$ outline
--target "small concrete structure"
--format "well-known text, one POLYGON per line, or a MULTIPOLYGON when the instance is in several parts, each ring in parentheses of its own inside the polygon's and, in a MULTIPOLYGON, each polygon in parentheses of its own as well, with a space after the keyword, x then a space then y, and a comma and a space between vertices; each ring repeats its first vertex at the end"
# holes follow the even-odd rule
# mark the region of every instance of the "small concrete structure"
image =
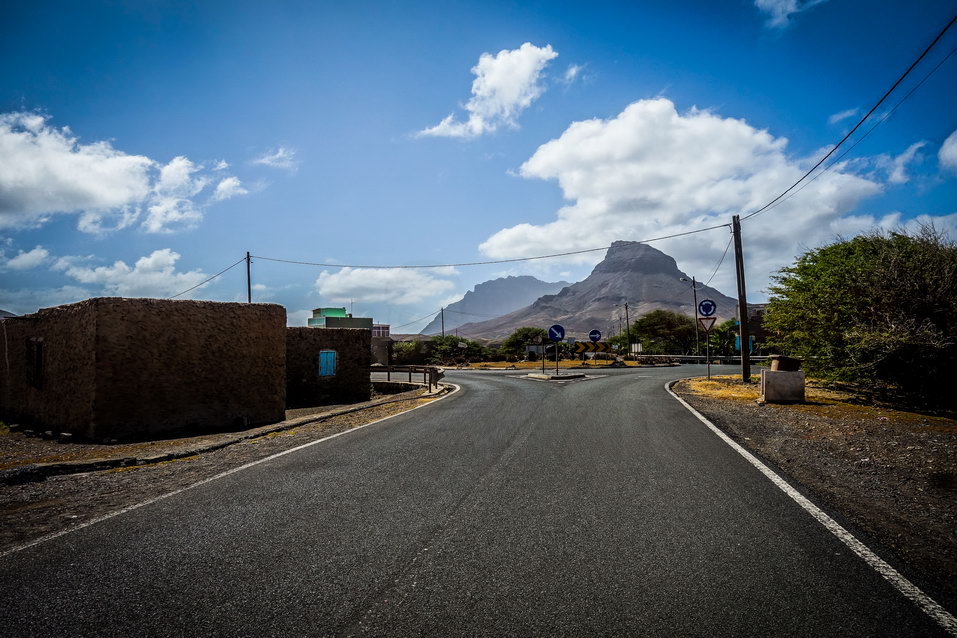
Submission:
POLYGON ((526 376, 529 378, 540 380, 560 381, 585 378, 587 375, 580 373, 561 373, 557 374, 541 373, 530 373, 526 376))
POLYGON ((760 385, 761 391, 761 401, 772 403, 788 403, 803 402, 805 398, 805 372, 800 370, 789 371, 762 369, 760 385))

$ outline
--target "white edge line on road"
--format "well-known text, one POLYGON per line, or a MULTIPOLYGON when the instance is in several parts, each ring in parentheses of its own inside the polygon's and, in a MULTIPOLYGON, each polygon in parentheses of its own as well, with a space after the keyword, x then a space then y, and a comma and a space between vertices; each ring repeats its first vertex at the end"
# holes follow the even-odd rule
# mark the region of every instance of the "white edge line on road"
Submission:
POLYGON ((665 384, 666 391, 686 408, 713 432, 742 456, 849 548, 895 587, 903 595, 915 603, 944 629, 953 636, 957 636, 957 619, 939 604, 877 555, 842 526, 799 492, 761 461, 733 440, 705 417, 670 389, 673 384, 686 379, 678 379, 665 384))
POLYGON ((24 544, 12 548, 0 553, 0 559, 9 555, 96 524, 120 515, 157 502, 238 472, 312 446, 377 424, 392 418, 409 413, 420 408, 427 407, 458 392, 461 388, 458 384, 448 383, 455 389, 445 395, 437 398, 430 402, 399 413, 384 417, 363 425, 357 426, 263 458, 234 468, 184 487, 103 515, 70 528, 45 535, 24 544))

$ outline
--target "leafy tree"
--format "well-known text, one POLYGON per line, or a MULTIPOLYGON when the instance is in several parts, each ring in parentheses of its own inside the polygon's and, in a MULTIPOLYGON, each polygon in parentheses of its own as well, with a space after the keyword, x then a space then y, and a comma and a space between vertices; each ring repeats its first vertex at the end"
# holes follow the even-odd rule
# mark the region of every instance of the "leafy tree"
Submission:
POLYGON ((542 328, 527 326, 518 329, 508 336, 502 344, 501 349, 509 354, 517 355, 524 354, 525 346, 541 343, 542 339, 547 339, 547 331, 542 328))
POLYGON ((932 227, 925 227, 915 234, 875 232, 806 252, 792 265, 781 270, 774 278, 765 323, 772 336, 770 344, 787 354, 803 358, 809 373, 826 378, 897 388, 913 396, 939 403, 955 403, 950 381, 957 361, 957 246, 932 227))
POLYGON ((695 342, 695 327, 694 320, 688 316, 668 310, 656 310, 646 314, 633 323, 632 332, 632 342, 641 341, 643 352, 653 354, 686 354, 693 351, 695 342))
POLYGON ((491 351, 486 347, 475 341, 453 335, 432 337, 431 341, 432 345, 432 354, 429 360, 433 363, 444 363, 456 361, 487 360, 491 355, 491 351), (465 344, 464 348, 459 344, 465 344))

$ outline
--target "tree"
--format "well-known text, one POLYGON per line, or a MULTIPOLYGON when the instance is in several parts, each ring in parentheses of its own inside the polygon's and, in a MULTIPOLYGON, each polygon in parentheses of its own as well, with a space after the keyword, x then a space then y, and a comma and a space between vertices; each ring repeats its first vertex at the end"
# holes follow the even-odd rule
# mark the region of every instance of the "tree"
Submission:
POLYGON ((922 400, 955 403, 950 385, 957 356, 957 247, 932 227, 925 227, 913 235, 903 232, 871 233, 806 252, 774 277, 765 323, 771 334, 770 345, 787 354, 803 358, 809 373, 829 379, 862 383, 885 388, 894 387, 922 400))
POLYGON ((439 364, 458 361, 485 360, 492 354, 488 348, 475 341, 453 335, 431 337, 432 348, 431 363, 439 364))
POLYGON ((695 341, 695 329, 694 320, 688 316, 668 310, 656 310, 646 314, 634 322, 632 330, 632 341, 639 339, 642 344, 643 351, 649 353, 686 354, 693 350, 695 341))
POLYGON ((735 329, 737 321, 730 319, 712 328, 707 337, 710 347, 711 356, 733 356, 738 354, 736 347, 736 340, 737 334, 735 329))
POLYGON ((501 349, 509 354, 518 355, 524 354, 526 345, 540 344, 543 339, 547 339, 547 331, 542 328, 527 326, 518 329, 508 336, 502 344, 501 349))

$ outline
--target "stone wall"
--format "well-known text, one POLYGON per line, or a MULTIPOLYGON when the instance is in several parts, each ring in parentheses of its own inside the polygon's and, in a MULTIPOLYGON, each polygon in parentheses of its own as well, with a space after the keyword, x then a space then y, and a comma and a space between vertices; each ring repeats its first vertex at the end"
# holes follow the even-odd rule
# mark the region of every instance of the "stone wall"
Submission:
POLYGON ((286 389, 288 407, 309 407, 332 403, 344 403, 368 400, 371 396, 369 369, 371 362, 371 331, 364 329, 350 329, 293 327, 286 329, 286 389), (319 353, 323 350, 334 350, 337 354, 337 370, 334 376, 319 377, 319 353))
POLYGON ((97 366, 95 420, 96 432, 107 430, 117 436, 164 431, 180 428, 222 428, 271 423, 285 419, 285 309, 278 305, 144 299, 97 299, 97 366))
POLYGON ((70 431, 93 422, 95 362, 95 303, 91 300, 74 304, 41 310, 34 314, 3 320, 0 330, 4 351, 0 366, 0 418, 10 423, 20 422, 36 426, 41 429, 59 429, 66 423, 70 431))
POLYGON ((285 309, 278 305, 114 298, 99 298, 40 311, 34 315, 5 321, 11 373, 2 379, 0 410, 6 419, 13 418, 49 429, 72 432, 91 438, 123 438, 185 428, 222 428, 282 421, 285 413, 285 309), (41 389, 29 387, 27 354, 29 339, 43 339, 43 372, 41 389))

